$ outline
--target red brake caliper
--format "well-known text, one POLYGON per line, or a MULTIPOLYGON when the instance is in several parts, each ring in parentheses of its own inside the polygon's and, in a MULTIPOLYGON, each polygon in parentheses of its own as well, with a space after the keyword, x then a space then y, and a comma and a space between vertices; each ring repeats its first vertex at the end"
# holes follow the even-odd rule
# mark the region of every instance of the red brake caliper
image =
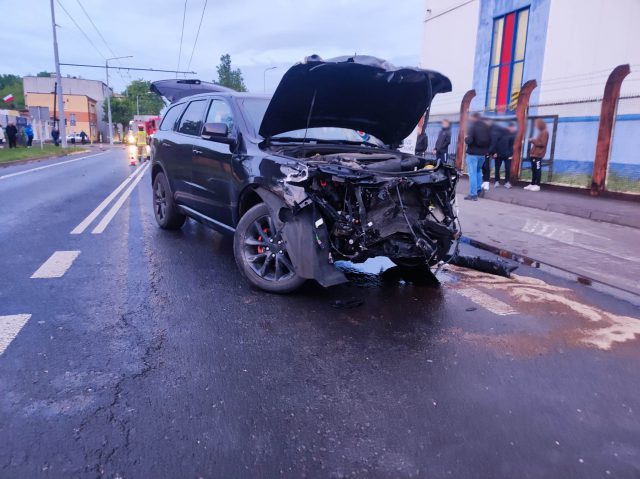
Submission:
MULTIPOLYGON (((264 253, 265 249, 263 246, 258 246, 257 248, 257 252, 260 254, 264 253)), ((262 237, 260 234, 257 239, 258 241, 262 241, 262 237)), ((263 228, 263 232, 266 233, 268 233, 268 229, 267 228, 263 228)))

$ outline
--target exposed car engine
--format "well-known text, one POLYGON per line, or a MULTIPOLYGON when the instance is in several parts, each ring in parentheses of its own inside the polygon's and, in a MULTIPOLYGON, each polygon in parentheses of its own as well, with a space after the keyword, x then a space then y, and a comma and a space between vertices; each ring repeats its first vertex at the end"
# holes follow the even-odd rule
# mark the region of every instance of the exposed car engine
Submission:
POLYGON ((459 231, 455 202, 455 185, 458 177, 455 169, 416 156, 394 152, 390 153, 334 153, 326 155, 315 154, 305 161, 307 170, 296 175, 289 173, 283 182, 285 196, 296 203, 296 208, 311 207, 316 228, 326 223, 333 258, 359 262, 375 256, 387 256, 398 264, 411 266, 424 265, 432 266, 445 259, 452 253, 459 231), (304 194, 299 190, 304 187, 304 194))

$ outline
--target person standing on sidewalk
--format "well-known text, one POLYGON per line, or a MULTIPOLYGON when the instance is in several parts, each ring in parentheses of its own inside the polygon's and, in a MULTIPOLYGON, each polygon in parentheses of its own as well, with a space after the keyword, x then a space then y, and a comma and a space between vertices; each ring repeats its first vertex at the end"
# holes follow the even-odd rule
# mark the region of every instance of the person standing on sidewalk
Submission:
POLYGON ((17 138, 18 132, 17 128, 13 123, 9 123, 6 128, 6 135, 8 139, 9 147, 10 148, 16 148, 17 146, 17 138))
POLYGON ((28 124, 25 128, 25 134, 27 138, 27 148, 31 148, 32 146, 33 141, 34 137, 34 132, 31 124, 28 124))
POLYGON ((448 148, 450 144, 451 140, 451 134, 450 123, 446 118, 441 123, 442 127, 437 138, 433 152, 437 159, 444 163, 447 161, 448 148))
POLYGON ((0 124, 0 148, 4 148, 4 143, 5 139, 4 130, 2 126, 0 124))
POLYGON ((508 189, 512 187, 510 180, 510 174, 511 162, 513 154, 513 148, 517 129, 515 123, 511 122, 507 127, 507 129, 502 131, 496 140, 494 149, 495 165, 495 187, 500 187, 500 171, 503 163, 505 167, 505 180, 504 187, 508 189))
POLYGON ((487 153, 488 154, 491 143, 491 137, 489 125, 477 112, 471 116, 470 123, 465 139, 467 145, 466 160, 469 177, 470 190, 470 194, 464 197, 465 200, 477 201, 479 194, 484 193, 481 187, 482 169, 487 153))
POLYGON ((523 188, 530 191, 540 191, 541 175, 541 163, 546 153, 549 136, 546 124, 543 119, 538 118, 535 123, 538 133, 536 137, 529 140, 532 146, 530 151, 530 155, 532 166, 532 183, 523 188))

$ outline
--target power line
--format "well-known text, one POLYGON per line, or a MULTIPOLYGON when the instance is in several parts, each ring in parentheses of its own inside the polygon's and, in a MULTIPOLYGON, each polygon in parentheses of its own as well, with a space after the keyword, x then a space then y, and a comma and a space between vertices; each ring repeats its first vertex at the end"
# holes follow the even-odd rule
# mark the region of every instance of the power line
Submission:
POLYGON ((88 36, 66 9, 60 0, 56 0, 59 5, 66 14, 71 20, 79 31, 81 32, 86 39, 93 47, 98 53, 98 54, 104 58, 106 58, 106 57, 96 46, 91 40, 88 36))
MULTIPOLYGON (((91 24, 98 35, 113 57, 118 57, 111 48, 102 34, 93 21, 91 17, 80 1, 81 0, 76 0, 76 1, 91 24)), ((126 81, 119 69, 118 74, 123 81, 126 81)), ((118 62, 120 65, 122 64, 119 59, 118 62)))
MULTIPOLYGON (((129 70, 136 71, 146 71, 164 73, 189 74, 194 75, 197 73, 193 71, 183 71, 171 70, 148 68, 131 67, 127 66, 125 67, 109 66, 109 69, 129 70)), ((60 65, 67 66, 85 67, 92 68, 99 68, 104 69, 105 65, 78 64, 76 63, 60 63, 60 65)))
POLYGON ((193 47, 188 64, 187 70, 188 68, 189 70, 192 60, 198 40, 205 12, 207 5, 208 0, 205 0, 197 32, 193 47))
MULTIPOLYGON (((183 42, 184 29, 186 14, 187 4, 187 0, 185 0, 184 7, 183 15, 182 26, 180 41, 179 53, 178 60, 178 64, 176 70, 179 70, 180 68, 181 54, 183 42)), ((177 72, 176 74, 176 79, 177 77, 177 72)))

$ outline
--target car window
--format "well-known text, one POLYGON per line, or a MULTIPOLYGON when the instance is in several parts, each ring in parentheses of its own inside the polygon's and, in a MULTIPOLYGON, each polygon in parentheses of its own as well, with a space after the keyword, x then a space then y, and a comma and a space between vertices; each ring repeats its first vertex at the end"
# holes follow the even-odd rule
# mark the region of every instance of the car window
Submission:
POLYGON ((207 115, 206 123, 223 123, 227 124, 230 133, 233 129, 234 122, 231 109, 229 105, 226 101, 222 100, 218 100, 214 99, 212 102, 207 115))
POLYGON ((178 128, 178 132, 189 135, 200 135, 203 125, 202 120, 207 101, 205 100, 196 100, 189 104, 182 117, 178 128))
POLYGON ((182 110, 183 105, 177 105, 170 108, 165 114, 159 129, 163 131, 173 130, 175 126, 177 120, 182 110))

